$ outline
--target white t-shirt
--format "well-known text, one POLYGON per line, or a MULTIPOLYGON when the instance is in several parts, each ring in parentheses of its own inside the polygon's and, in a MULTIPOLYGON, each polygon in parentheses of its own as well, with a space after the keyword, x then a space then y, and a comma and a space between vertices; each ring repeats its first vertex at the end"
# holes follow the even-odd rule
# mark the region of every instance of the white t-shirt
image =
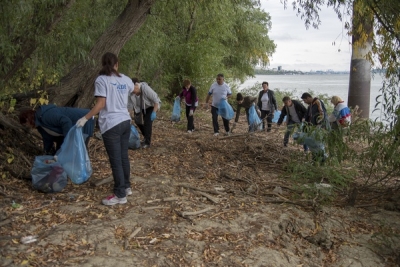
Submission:
POLYGON ((232 93, 230 88, 225 82, 221 85, 220 85, 216 82, 214 82, 211 86, 209 91, 208 93, 210 96, 211 94, 213 98, 212 101, 212 106, 218 108, 219 102, 220 104, 221 99, 226 99, 228 95, 231 95, 232 93))
POLYGON ((98 120, 99 124, 100 130, 102 134, 120 123, 131 119, 127 107, 128 97, 132 92, 134 88, 134 84, 130 78, 122 74, 121 73, 121 78, 113 74, 111 76, 101 75, 96 79, 95 84, 95 97, 106 97, 106 102, 105 107, 100 111, 98 120))

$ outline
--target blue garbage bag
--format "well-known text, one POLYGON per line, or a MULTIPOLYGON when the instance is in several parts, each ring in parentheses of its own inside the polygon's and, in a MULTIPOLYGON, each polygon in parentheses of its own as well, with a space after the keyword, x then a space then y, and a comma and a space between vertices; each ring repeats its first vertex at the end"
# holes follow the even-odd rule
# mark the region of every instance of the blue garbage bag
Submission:
POLYGON ((312 132, 307 133, 303 131, 304 126, 302 123, 298 131, 294 133, 292 137, 298 143, 304 145, 304 144, 308 146, 309 150, 314 153, 325 153, 325 149, 321 134, 322 133, 318 132, 322 130, 317 128, 310 131, 312 132))
MULTIPOLYGON (((274 116, 272 120, 273 123, 277 123, 281 114, 281 111, 277 110, 274 112, 274 116)), ((285 115, 283 122, 287 121, 286 120, 287 115, 286 117, 285 115)))
POLYGON ((227 120, 231 120, 234 116, 234 111, 232 107, 227 101, 226 99, 222 99, 219 104, 218 107, 218 115, 219 115, 225 119, 227 120))
POLYGON ((249 131, 252 132, 256 131, 257 130, 262 130, 262 122, 257 113, 254 105, 250 107, 249 112, 249 117, 248 121, 249 125, 249 131))
POLYGON ((36 156, 31 171, 32 180, 32 184, 35 189, 46 193, 50 193, 59 192, 63 190, 67 184, 67 175, 60 163, 55 161, 53 156, 45 155, 43 156, 36 156))
POLYGON ((60 162, 62 166, 73 183, 78 184, 84 183, 88 180, 92 173, 92 169, 88 153, 85 144, 82 132, 82 128, 80 127, 73 126, 65 137, 64 141, 59 151, 57 152, 58 162, 60 162))
POLYGON ((129 149, 136 149, 140 148, 140 137, 138 132, 135 126, 133 125, 131 125, 131 130, 129 140, 129 149))
POLYGON ((171 118, 171 121, 175 122, 179 122, 180 120, 181 107, 180 104, 180 98, 176 98, 178 99, 175 99, 174 103, 173 110, 171 118))

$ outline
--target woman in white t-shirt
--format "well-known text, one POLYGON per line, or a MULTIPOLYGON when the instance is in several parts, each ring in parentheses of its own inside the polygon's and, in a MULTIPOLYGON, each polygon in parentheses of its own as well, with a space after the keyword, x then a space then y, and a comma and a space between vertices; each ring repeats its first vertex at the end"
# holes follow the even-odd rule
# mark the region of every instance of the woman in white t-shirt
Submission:
POLYGON ((99 113, 98 121, 103 140, 109 159, 114 180, 114 193, 102 200, 103 205, 127 204, 126 196, 133 194, 130 185, 130 164, 128 154, 128 150, 130 131, 130 123, 131 119, 127 108, 128 96, 134 91, 134 84, 130 78, 118 72, 118 58, 114 53, 106 52, 102 58, 102 68, 95 82, 95 90, 96 104, 89 112, 76 123, 77 127, 81 127, 85 125, 86 121, 93 116, 99 113))

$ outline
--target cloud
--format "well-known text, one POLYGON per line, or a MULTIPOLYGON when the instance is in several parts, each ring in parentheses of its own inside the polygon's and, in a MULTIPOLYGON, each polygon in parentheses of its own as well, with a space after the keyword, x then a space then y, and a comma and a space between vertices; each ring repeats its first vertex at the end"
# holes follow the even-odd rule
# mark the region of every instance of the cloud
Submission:
POLYGON ((281 65, 283 69, 293 69, 305 71, 314 70, 323 70, 332 69, 338 71, 345 71, 349 70, 351 55, 351 48, 349 45, 349 39, 344 28, 344 23, 339 20, 336 13, 331 9, 325 7, 321 9, 320 14, 321 24, 317 30, 311 27, 307 29, 300 17, 296 16, 296 12, 292 10, 291 4, 286 10, 280 0, 261 0, 261 7, 270 14, 272 23, 271 29, 269 33, 270 38, 274 41, 277 46, 276 52, 272 55, 270 67, 273 68, 281 65))

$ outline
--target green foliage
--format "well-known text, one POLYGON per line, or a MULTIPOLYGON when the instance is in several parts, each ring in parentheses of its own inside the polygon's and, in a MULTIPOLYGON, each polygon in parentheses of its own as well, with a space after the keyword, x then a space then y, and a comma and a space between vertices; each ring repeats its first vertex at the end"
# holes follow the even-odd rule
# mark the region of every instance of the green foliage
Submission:
POLYGON ((226 80, 241 79, 253 74, 253 67, 258 63, 267 64, 275 46, 268 36, 270 21, 268 14, 259 9, 252 1, 212 0, 214 1, 182 1, 174 0, 166 2, 160 1, 155 4, 152 10, 152 14, 138 33, 124 48, 121 54, 122 59, 130 59, 128 65, 123 65, 127 72, 142 79, 151 82, 158 93, 171 96, 180 91, 182 79, 189 78, 197 89, 200 98, 205 98, 209 88, 218 73, 224 73, 226 80))

